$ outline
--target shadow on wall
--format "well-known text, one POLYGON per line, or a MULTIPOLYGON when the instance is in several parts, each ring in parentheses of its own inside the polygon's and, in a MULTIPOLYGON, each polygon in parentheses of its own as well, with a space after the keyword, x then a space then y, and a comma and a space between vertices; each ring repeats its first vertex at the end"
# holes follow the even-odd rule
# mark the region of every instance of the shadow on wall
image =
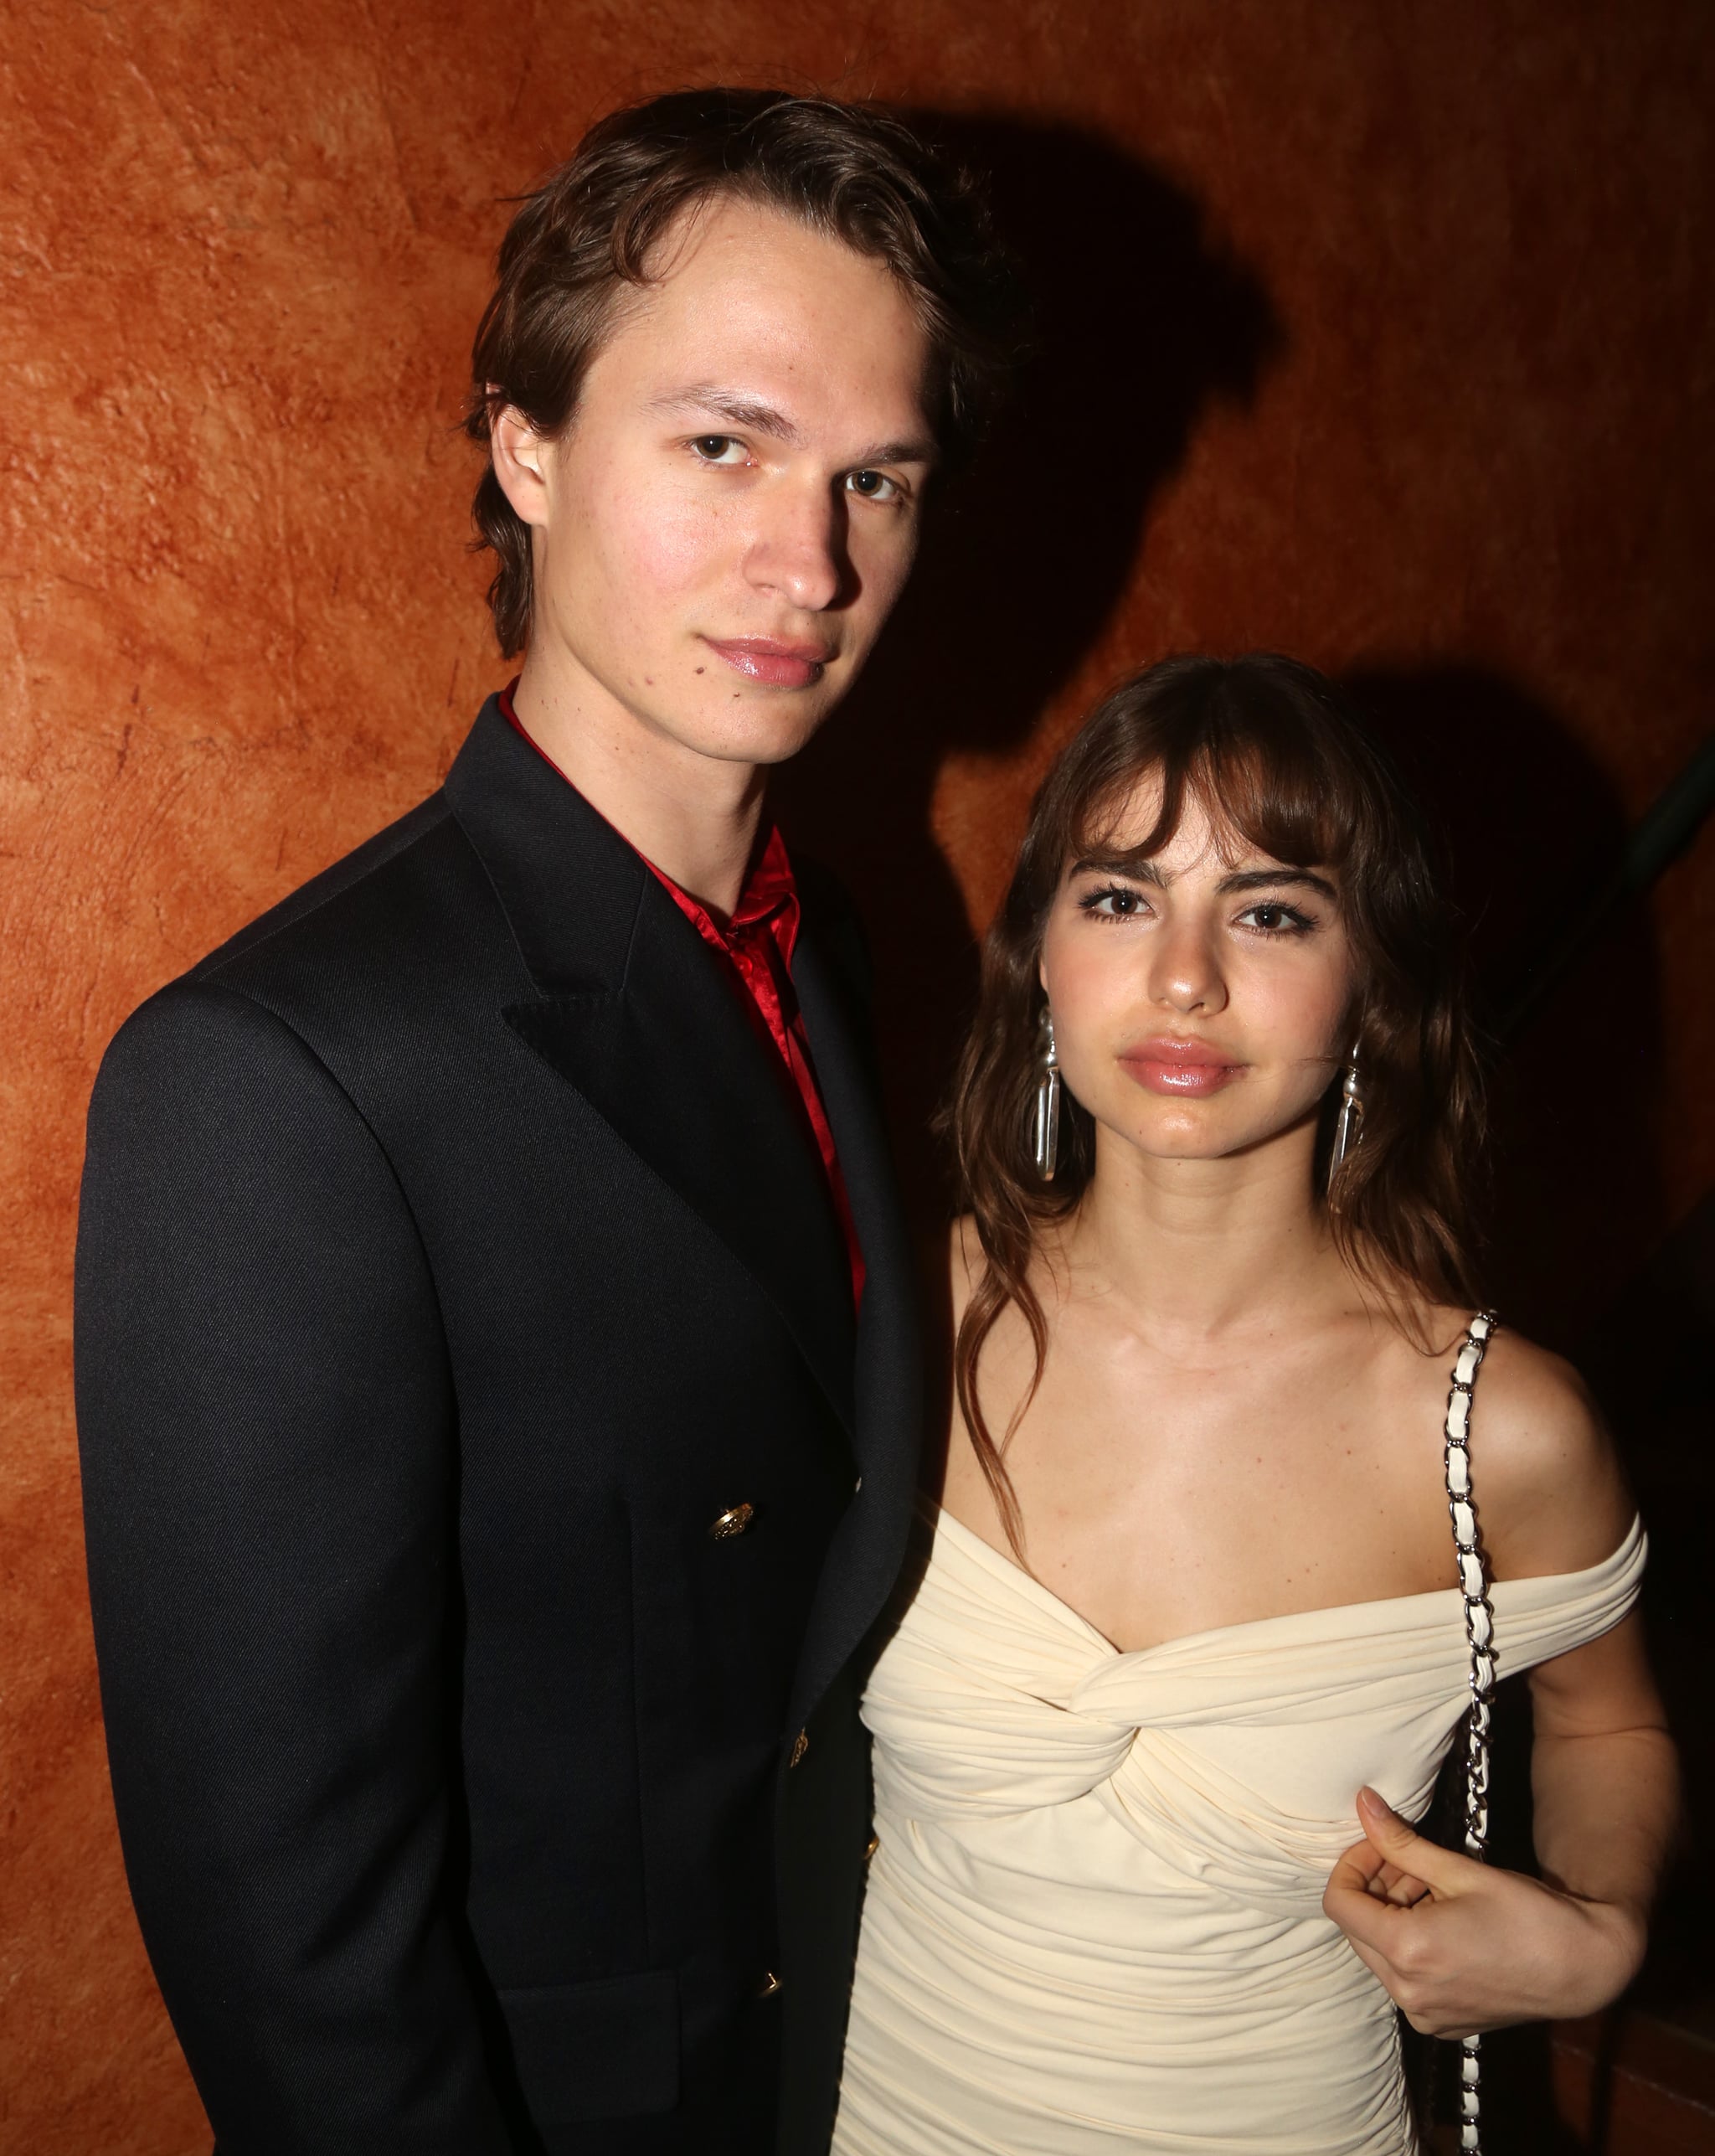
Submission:
MULTIPOLYGON (((908 1200, 920 1229, 944 1217, 946 1179, 930 1130, 975 994, 976 957, 960 892, 931 833, 934 788, 950 753, 1018 751, 1094 651, 1130 580, 1153 504, 1212 402, 1249 404, 1286 339, 1269 297, 1254 273, 1211 243, 1196 200, 1141 161, 1078 130, 917 113, 923 131, 991 176, 997 222, 1021 257, 1037 311, 1035 357, 976 473, 947 498, 896 623, 844 715, 780 780, 794 838, 841 872, 858 900, 873 937, 885 1075, 908 1200), (1124 415, 1125 426, 1104 429, 1100 460, 1067 455, 1064 446, 1089 412, 1124 415)), ((1667 1215, 1657 1144, 1662 1016, 1655 938, 1640 904, 1612 921, 1580 971, 1544 1003, 1496 1070, 1493 1294, 1508 1318, 1538 1338, 1576 1355, 1661 1236, 1667 1215), (1599 1084, 1571 1078, 1590 1067, 1590 988, 1605 977, 1624 982, 1625 1039, 1605 1039, 1599 1084)), ((1354 672, 1344 683, 1377 723, 1445 840, 1455 897, 1473 936, 1480 1009, 1493 1022, 1619 854, 1626 831, 1620 799, 1569 725, 1515 683, 1474 668, 1423 664, 1354 672)), ((1501 2137, 1542 2149, 1575 2146, 1553 2113, 1547 2030, 1527 2028, 1497 2040, 1490 2095, 1501 2137)), ((1508 1857, 1528 1864, 1528 1707, 1512 1700, 1504 1782, 1513 1796, 1508 1857)), ((1685 1990, 1672 1952, 1654 1957, 1669 1993, 1685 1990)))
MULTIPOLYGON (((1521 1330, 1576 1359, 1589 1324, 1604 1313, 1666 1233, 1669 1217, 1659 1148, 1663 1024, 1656 942, 1645 903, 1635 901, 1610 921, 1571 976, 1542 1003, 1498 1056, 1492 1081, 1493 1237, 1486 1270, 1491 1298, 1521 1330), (1623 998, 1604 994, 1592 1001, 1603 983, 1624 983, 1623 998)), ((1498 1025, 1530 978, 1532 962, 1553 946, 1617 861, 1626 836, 1626 813, 1611 783, 1568 725, 1523 691, 1493 674, 1460 667, 1356 672, 1343 684, 1376 724, 1446 843, 1454 895, 1471 939, 1479 1013, 1498 1025)))
MULTIPOLYGON (((1590 1381, 1615 1431, 1652 1537, 1644 1603, 1658 1674, 1685 1758, 1690 1818, 1710 1817, 1715 1761, 1702 1707, 1715 1618, 1703 1544, 1712 1482, 1707 1444, 1711 1339, 1715 1339, 1715 1217, 1708 1201, 1669 1237, 1658 1093, 1665 1021, 1655 931, 1641 900, 1623 908, 1499 1053, 1493 1077, 1494 1235, 1486 1269, 1492 1296, 1506 1318, 1573 1360, 1590 1381)), ((1377 724, 1445 842, 1454 894, 1471 937, 1479 1012, 1498 1025, 1530 983, 1533 962, 1554 946, 1617 861, 1627 833, 1623 803, 1568 725, 1504 679, 1465 668, 1353 673, 1343 683, 1377 724)), ((1590 2111, 1594 2138, 1579 2138, 1557 2114, 1551 2031, 1532 2024, 1486 2039, 1486 2105, 1498 2145, 1567 2152, 1608 2145, 1614 2043, 1628 2010, 1685 2024, 1706 2043, 1715 2017, 1706 1952, 1712 1896, 1688 1856, 1664 1895, 1646 1967, 1627 2004, 1606 2017, 1590 2111)), ((1502 1686, 1496 1720, 1492 1854, 1503 1865, 1533 1870, 1529 1790, 1532 1715, 1525 1679, 1502 1686)), ((1439 2117, 1455 2116, 1448 2046, 1410 2043, 1419 2088, 1437 2079, 1439 2117)), ((1437 1800, 1445 1842, 1460 1790, 1454 1761, 1437 1800)))
POLYGON ((975 992, 976 955, 961 895, 930 832, 932 792, 949 752, 1017 750, 1090 652, 1127 585, 1155 494, 1181 463, 1199 417, 1214 399, 1249 402, 1282 336, 1258 279, 1209 243, 1198 204, 1145 162, 1076 129, 919 112, 906 116, 951 153, 991 175, 998 227, 1020 256, 1035 311, 1033 359, 975 474, 950 491, 894 627, 843 716, 782 777, 790 825, 803 845, 840 871, 859 900, 874 945, 882 1050, 909 1204, 924 1227, 942 1216, 945 1183, 930 1132, 975 992), (1103 430, 1100 459, 1068 452, 1089 412, 1124 415, 1124 425, 1103 430))
MULTIPOLYGON (((953 153, 990 174, 997 224, 1020 257, 1035 310, 1034 356, 975 474, 948 492, 895 624, 842 718, 781 776, 780 795, 797 843, 839 870, 858 899, 874 945, 883 1060, 909 1204, 924 1229, 944 1216, 945 1166, 930 1132, 975 993, 976 958, 961 896, 930 830, 933 792, 949 754, 1017 752, 1095 648, 1132 575, 1152 506, 1213 403, 1248 404, 1286 343, 1282 323, 1257 276, 1210 239, 1200 204, 1138 157, 1077 129, 921 112, 908 116, 953 153), (1090 411, 1125 415, 1103 431, 1100 459, 1067 454, 1066 443, 1090 411)), ((1574 1341, 1660 1239, 1666 1215, 1656 1151, 1661 1024, 1654 941, 1640 905, 1609 928, 1596 965, 1624 969, 1628 1030, 1604 1061, 1599 1112, 1567 1074, 1589 1064, 1577 980, 1549 1000, 1496 1073, 1495 1294, 1518 1323, 1557 1346, 1574 1341)), ((1611 786, 1568 726, 1515 684, 1475 668, 1367 669, 1347 683, 1390 741, 1448 842, 1456 898, 1473 928, 1486 1008, 1503 1008, 1530 954, 1541 948, 1619 853, 1625 820, 1611 786)))
POLYGON ((1715 1508, 1715 1462, 1708 1441, 1715 1423, 1715 1193, 1676 1228, 1580 1346, 1579 1360, 1621 1440, 1652 1544, 1644 1602, 1652 1652, 1682 1756, 1689 1822, 1678 1870, 1658 1904, 1649 1959, 1633 1998, 1636 2007, 1683 2023, 1705 2047, 1715 2046, 1715 1982, 1707 1946, 1715 1926, 1715 1893, 1702 1848, 1715 1816, 1715 1732, 1707 1708, 1710 1666, 1715 1660, 1715 1578, 1708 1561, 1708 1522, 1715 1508))

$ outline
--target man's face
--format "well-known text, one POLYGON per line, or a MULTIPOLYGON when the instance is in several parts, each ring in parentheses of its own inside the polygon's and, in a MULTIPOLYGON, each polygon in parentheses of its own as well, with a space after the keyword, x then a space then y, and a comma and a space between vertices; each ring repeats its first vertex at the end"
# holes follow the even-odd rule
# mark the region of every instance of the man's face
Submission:
POLYGON ((571 424, 559 441, 542 441, 507 413, 496 465, 514 507, 533 528, 535 609, 530 655, 578 700, 610 699, 643 726, 705 756, 765 766, 788 758, 805 743, 854 681, 909 573, 934 451, 921 401, 927 341, 906 297, 883 266, 773 211, 731 199, 708 205, 668 242, 658 280, 631 300, 587 374, 571 424))

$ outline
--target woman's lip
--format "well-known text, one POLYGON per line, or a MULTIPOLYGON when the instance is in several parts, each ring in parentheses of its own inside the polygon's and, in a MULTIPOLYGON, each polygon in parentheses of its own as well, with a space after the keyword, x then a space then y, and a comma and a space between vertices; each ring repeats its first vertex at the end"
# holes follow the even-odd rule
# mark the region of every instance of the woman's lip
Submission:
POLYGON ((1156 1093, 1175 1096, 1198 1096, 1215 1093, 1240 1076, 1244 1065, 1206 1043, 1163 1038, 1146 1042, 1123 1054, 1118 1060, 1134 1081, 1156 1093))
POLYGON ((1135 1060, 1187 1065, 1196 1065, 1235 1068, 1235 1058, 1204 1040, 1190 1037, 1157 1036, 1149 1039, 1123 1052, 1122 1060, 1135 1060))
POLYGON ((815 683, 834 653, 823 646, 763 638, 726 639, 703 639, 737 672, 765 685, 801 689, 815 683))

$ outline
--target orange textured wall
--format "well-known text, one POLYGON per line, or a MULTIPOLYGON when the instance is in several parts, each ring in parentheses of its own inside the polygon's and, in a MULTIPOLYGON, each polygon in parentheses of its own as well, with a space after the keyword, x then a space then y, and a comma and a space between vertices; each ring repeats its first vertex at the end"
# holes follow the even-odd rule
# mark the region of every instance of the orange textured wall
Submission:
MULTIPOLYGON (((143 994, 435 783, 482 693, 499 678, 465 540, 470 466, 451 431, 505 195, 532 180, 608 105, 691 80, 780 80, 920 106, 997 168, 1002 204, 1044 292, 1042 361, 1029 395, 933 555, 889 658, 788 789, 799 829, 847 871, 874 919, 892 1083, 915 1184, 928 1188, 921 1127, 969 982, 967 931, 995 900, 1034 776, 1093 691, 1122 667, 1175 647, 1280 645, 1357 678, 1457 828, 1461 887, 1498 962, 1575 909, 1607 853, 1708 726, 1714 34, 1703 0, 1460 0, 1347 8, 1298 0, 810 0, 788 12, 748 0, 480 8, 467 0, 5 3, 0 49, 3 691, 7 1424, 0 1478, 4 1621, 2 2144, 33 2156, 179 2156, 208 2143, 131 1923, 111 1824, 84 1597, 69 1375, 69 1279, 84 1101, 104 1041, 143 994)), ((1500 1267, 1520 1305, 1563 1338, 1600 1308, 1715 1173, 1709 973, 1715 849, 1708 832, 1552 1006, 1506 1076, 1500 1267)))

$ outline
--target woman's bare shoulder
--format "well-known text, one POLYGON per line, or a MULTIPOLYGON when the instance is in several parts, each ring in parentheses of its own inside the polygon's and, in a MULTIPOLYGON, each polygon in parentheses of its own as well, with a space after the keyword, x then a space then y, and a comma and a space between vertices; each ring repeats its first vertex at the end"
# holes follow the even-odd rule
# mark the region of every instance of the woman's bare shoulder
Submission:
POLYGON ((1503 1325, 1488 1344, 1476 1388, 1470 1424, 1472 1474, 1486 1545, 1498 1576, 1523 1576, 1585 1569, 1609 1555, 1623 1539, 1635 1511, 1612 1439, 1589 1388, 1571 1364, 1503 1325))

